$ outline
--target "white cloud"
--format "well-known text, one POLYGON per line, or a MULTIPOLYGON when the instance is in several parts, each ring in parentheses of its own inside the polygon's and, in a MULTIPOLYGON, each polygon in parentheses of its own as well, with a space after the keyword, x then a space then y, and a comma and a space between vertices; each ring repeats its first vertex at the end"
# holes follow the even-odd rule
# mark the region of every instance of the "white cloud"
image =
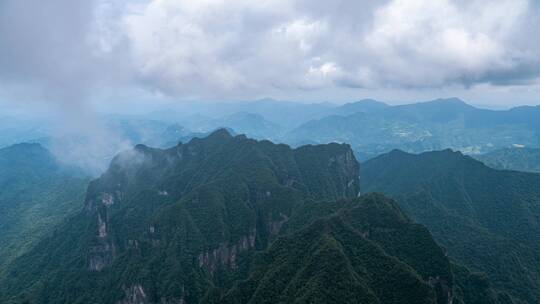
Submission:
POLYGON ((133 59, 142 79, 150 85, 173 94, 194 95, 220 95, 244 91, 253 92, 270 87, 285 88, 299 83, 313 58, 313 49, 317 47, 318 39, 326 30, 324 21, 315 20, 288 13, 294 11, 284 2, 267 2, 257 3, 249 1, 203 1, 195 3, 188 1, 156 0, 123 16, 123 27, 131 43, 133 59))
POLYGON ((444 0, 395 0, 376 11, 373 25, 371 30, 364 40, 368 48, 381 59, 376 66, 382 74, 390 74, 384 80, 392 84, 418 86, 440 86, 449 83, 475 81, 481 79, 487 73, 510 69, 516 66, 515 57, 519 52, 509 41, 512 35, 518 35, 518 21, 527 14, 527 2, 522 0, 478 1, 458 5, 456 1, 444 0), (503 19, 502 12, 506 12, 503 19))
POLYGON ((0 30, 0 79, 35 84, 61 91, 68 86, 86 92, 101 86, 109 86, 108 90, 129 86, 187 99, 214 97, 224 98, 249 97, 275 94, 283 96, 291 91, 336 88, 363 88, 376 89, 399 88, 418 89, 461 85, 526 83, 540 75, 540 43, 534 39, 538 28, 539 9, 531 0, 384 0, 347 0, 325 1, 301 0, 197 0, 91 0, 76 10, 72 1, 54 0, 55 6, 46 6, 48 14, 39 16, 35 25, 28 30, 28 12, 36 0, 5 0, 2 5, 10 11, 10 16, 0 17, 12 27, 22 27, 22 31, 0 30), (71 11, 79 12, 66 22, 62 22, 71 11), (68 3, 71 10, 63 9, 68 3), (34 45, 31 50, 24 45, 34 45))
POLYGON ((522 30, 520 20, 527 16, 529 6, 526 0, 475 1, 427 0, 395 0, 384 3, 370 12, 371 18, 350 18, 356 13, 347 10, 362 9, 350 1, 340 1, 333 4, 325 3, 325 10, 321 10, 311 2, 297 1, 270 1, 256 2, 239 0, 225 1, 212 0, 200 1, 154 0, 124 15, 124 28, 133 48, 133 57, 140 75, 147 84, 169 93, 196 96, 212 94, 218 95, 239 95, 276 89, 281 90, 327 86, 381 87, 389 86, 406 87, 429 87, 460 83, 467 85, 487 81, 488 75, 507 72, 520 67, 526 51, 512 44, 513 38, 522 30))
POLYGON ((325 22, 317 20, 318 21, 312 21, 304 19, 297 19, 283 26, 278 28, 276 32, 279 35, 284 35, 290 39, 294 42, 298 44, 299 49, 306 53, 312 50, 314 41, 327 29, 325 22))

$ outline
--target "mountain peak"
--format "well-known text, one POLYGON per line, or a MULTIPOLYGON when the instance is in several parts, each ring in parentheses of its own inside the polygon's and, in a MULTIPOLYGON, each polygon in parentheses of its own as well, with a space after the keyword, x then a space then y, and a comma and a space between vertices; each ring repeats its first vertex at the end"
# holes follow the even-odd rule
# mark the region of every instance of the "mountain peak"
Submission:
POLYGON ((265 97, 261 98, 253 101, 255 102, 266 103, 264 102, 268 103, 271 103, 278 102, 277 100, 270 97, 265 97))
MULTIPOLYGON (((365 162, 363 168, 368 171, 373 170, 373 168, 393 168, 392 170, 385 173, 393 175, 395 171, 399 171, 399 175, 417 176, 417 172, 428 172, 433 176, 449 174, 459 174, 466 170, 471 171, 483 171, 488 168, 481 162, 463 154, 459 151, 455 151, 451 149, 445 149, 446 150, 424 152, 419 154, 408 153, 400 150, 393 150, 390 152, 379 156, 365 162)), ((418 178, 425 178, 429 179, 431 177, 423 176, 418 176, 418 178)))
POLYGON ((34 172, 39 172, 46 173, 55 172, 63 167, 52 153, 41 145, 37 143, 21 143, 0 149, 0 167, 4 170, 14 170, 16 171, 29 169, 34 172))
POLYGON ((447 98, 440 98, 435 101, 437 101, 441 102, 454 103, 466 104, 466 102, 461 99, 457 97, 451 97, 447 98))
POLYGON ((352 102, 348 104, 361 103, 368 104, 366 103, 378 104, 382 104, 387 105, 384 102, 378 101, 374 99, 369 98, 363 99, 353 102, 352 102))
POLYGON ((386 154, 393 155, 410 155, 410 153, 408 153, 402 150, 398 149, 394 149, 389 152, 386 154))
POLYGON ((359 112, 372 112, 382 110, 389 107, 386 103, 382 102, 372 99, 365 99, 361 100, 344 104, 336 108, 336 114, 353 114, 359 112))
POLYGON ((218 129, 217 129, 208 135, 207 139, 211 140, 218 139, 229 139, 233 137, 231 133, 228 129, 224 128, 220 128, 218 129))
POLYGON ((55 162, 54 157, 45 147, 38 143, 21 143, 3 148, 0 149, 0 155, 12 160, 21 160, 19 161, 35 160, 39 159, 43 161, 48 160, 45 162, 55 162))
POLYGON ((400 154, 393 151, 395 151, 399 152, 404 155, 407 155, 414 156, 420 159, 423 158, 440 159, 449 158, 447 157, 463 159, 464 160, 469 158, 465 156, 462 152, 458 150, 454 151, 453 149, 449 148, 441 150, 424 152, 417 154, 410 153, 399 150, 396 149, 389 153, 389 154, 393 152, 397 154, 400 154))
POLYGON ((441 98, 426 102, 423 104, 431 104, 444 105, 453 106, 472 107, 472 106, 468 104, 464 101, 456 97, 453 97, 449 98, 441 98))
POLYGON ((134 149, 140 151, 144 151, 148 149, 148 146, 147 146, 143 144, 138 144, 134 146, 134 149))
POLYGON ((37 143, 19 143, 0 149, 0 151, 23 151, 27 150, 36 151, 48 151, 41 144, 37 143))

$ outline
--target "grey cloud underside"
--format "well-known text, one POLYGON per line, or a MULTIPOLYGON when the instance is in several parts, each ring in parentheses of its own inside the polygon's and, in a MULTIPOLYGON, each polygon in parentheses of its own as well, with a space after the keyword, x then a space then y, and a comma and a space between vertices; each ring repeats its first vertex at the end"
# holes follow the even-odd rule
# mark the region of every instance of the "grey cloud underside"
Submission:
POLYGON ((262 3, 247 1, 185 1, 163 0, 148 1, 132 0, 127 1, 113 0, 72 1, 3 0, 0 4, 0 90, 16 86, 37 88, 56 99, 83 99, 101 89, 114 90, 133 87, 184 98, 227 97, 250 97, 295 90, 314 90, 340 87, 378 89, 390 87, 410 90, 458 85, 469 87, 477 84, 508 85, 537 85, 540 77, 540 43, 534 37, 539 26, 540 6, 534 1, 521 0, 429 1, 425 0, 409 1, 398 0, 384 1, 274 1, 262 3))

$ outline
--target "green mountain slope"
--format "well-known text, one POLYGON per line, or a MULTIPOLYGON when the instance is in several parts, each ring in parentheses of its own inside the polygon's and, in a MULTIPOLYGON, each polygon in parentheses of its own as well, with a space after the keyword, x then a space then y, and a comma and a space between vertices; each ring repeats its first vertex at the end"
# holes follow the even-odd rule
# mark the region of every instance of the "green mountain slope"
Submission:
POLYGON ((524 148, 513 147, 515 148, 508 148, 496 150, 485 154, 475 156, 475 158, 483 162, 490 167, 497 169, 503 169, 530 172, 540 173, 540 149, 522 147, 524 148))
POLYGON ((344 303, 461 303, 462 295, 473 297, 490 288, 483 285, 480 289, 464 280, 457 281, 466 288, 456 286, 451 264, 425 228, 408 220, 393 202, 381 196, 357 197, 359 190, 359 167, 348 145, 307 146, 296 149, 266 141, 257 141, 218 130, 207 137, 164 150, 140 145, 115 157, 108 171, 88 186, 84 209, 66 221, 33 249, 10 264, 6 278, 0 284, 0 301, 11 303, 182 303, 344 303))
POLYGON ((363 192, 381 192, 389 195, 396 199, 405 213, 418 222, 427 226, 436 239, 448 252, 451 257, 474 270, 486 272, 497 289, 507 292, 517 298, 534 304, 540 300, 540 246, 540 174, 494 170, 471 158, 449 150, 413 155, 396 150, 366 162, 363 166, 361 176, 363 192))
POLYGON ((22 289, 36 302, 46 296, 53 302, 87 303, 95 301, 111 303, 133 295, 139 284, 143 284, 147 294, 167 299, 182 298, 189 302, 200 301, 213 284, 224 285, 235 277, 226 269, 236 269, 242 265, 240 255, 256 248, 264 248, 297 202, 306 198, 329 199, 355 197, 358 192, 358 165, 349 146, 336 144, 318 147, 305 147, 294 150, 284 145, 275 145, 267 141, 258 142, 241 136, 233 137, 223 130, 218 130, 205 139, 195 139, 186 144, 163 150, 139 146, 116 157, 107 172, 89 185, 84 210, 68 221, 50 238, 43 241, 36 249, 20 258, 11 266, 5 290, 8 295, 17 295, 22 289))
POLYGON ((327 202, 309 202, 296 210, 284 229, 289 232, 274 242, 268 250, 256 256, 250 278, 238 284, 227 293, 221 303, 449 303, 453 298, 453 279, 449 262, 424 227, 410 222, 391 201, 381 196, 368 196, 356 200, 333 203, 327 202))
POLYGON ((87 184, 87 180, 78 176, 73 170, 62 167, 49 152, 38 144, 18 144, 0 150, 0 275, 6 265, 14 259, 27 251, 42 237, 53 231, 56 226, 66 218, 71 216, 82 208, 81 200, 83 199, 87 184))

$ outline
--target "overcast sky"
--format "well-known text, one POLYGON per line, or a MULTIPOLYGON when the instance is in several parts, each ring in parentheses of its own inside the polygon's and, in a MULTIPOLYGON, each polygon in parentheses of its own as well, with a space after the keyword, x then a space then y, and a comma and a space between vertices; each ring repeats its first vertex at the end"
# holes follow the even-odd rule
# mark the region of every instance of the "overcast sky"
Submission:
POLYGON ((288 100, 341 102, 370 97, 393 103, 457 96, 474 104, 507 107, 523 104, 540 104, 540 8, 537 0, 398 0, 382 1, 338 0, 330 1, 308 0, 152 0, 0 0, 0 100, 13 103, 32 101, 78 107, 86 103, 102 103, 171 100, 245 100, 269 97, 288 100))

